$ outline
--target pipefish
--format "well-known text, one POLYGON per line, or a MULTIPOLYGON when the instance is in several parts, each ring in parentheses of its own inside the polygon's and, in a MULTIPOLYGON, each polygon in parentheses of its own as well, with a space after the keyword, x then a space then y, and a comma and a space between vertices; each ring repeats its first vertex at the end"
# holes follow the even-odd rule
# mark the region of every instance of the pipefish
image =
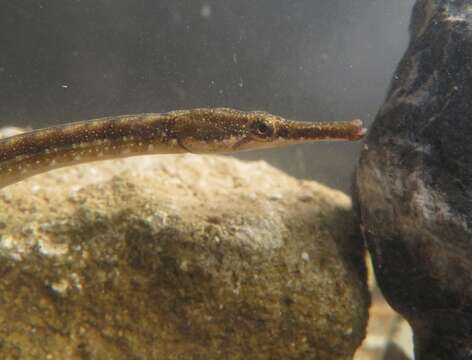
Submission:
POLYGON ((200 108, 198 109, 174 111, 166 113, 151 113, 108 117, 56 126, 27 132, 0 140, 0 188, 23 180, 31 176, 65 166, 102 160, 149 154, 202 153, 226 153, 235 151, 267 148, 323 140, 357 140, 363 137, 365 131, 360 120, 325 123, 313 123, 289 120, 261 111, 242 111, 226 108, 200 108))

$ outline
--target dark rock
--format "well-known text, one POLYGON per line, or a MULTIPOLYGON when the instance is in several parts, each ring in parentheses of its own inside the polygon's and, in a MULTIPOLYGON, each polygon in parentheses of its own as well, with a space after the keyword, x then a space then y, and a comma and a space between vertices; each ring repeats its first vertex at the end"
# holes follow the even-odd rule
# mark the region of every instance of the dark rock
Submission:
POLYGON ((455 359, 472 358, 472 1, 419 0, 415 5, 411 26, 411 43, 397 69, 385 103, 381 109, 370 132, 357 172, 356 181, 357 201, 366 238, 380 286, 389 303, 411 323, 414 333, 416 359, 455 359))

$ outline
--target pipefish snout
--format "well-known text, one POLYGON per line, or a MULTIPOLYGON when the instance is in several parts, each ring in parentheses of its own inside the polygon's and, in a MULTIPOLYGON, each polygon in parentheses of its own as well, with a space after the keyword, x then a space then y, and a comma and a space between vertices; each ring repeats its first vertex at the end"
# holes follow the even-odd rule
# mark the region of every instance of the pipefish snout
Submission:
POLYGON ((358 140, 364 136, 365 131, 360 120, 326 123, 312 123, 288 120, 265 112, 255 111, 247 112, 224 108, 203 108, 158 114, 154 113, 108 117, 79 122, 32 131, 0 140, 0 188, 7 186, 31 176, 57 168, 77 164, 102 160, 148 154, 197 153, 224 153, 265 148, 323 140, 358 140))

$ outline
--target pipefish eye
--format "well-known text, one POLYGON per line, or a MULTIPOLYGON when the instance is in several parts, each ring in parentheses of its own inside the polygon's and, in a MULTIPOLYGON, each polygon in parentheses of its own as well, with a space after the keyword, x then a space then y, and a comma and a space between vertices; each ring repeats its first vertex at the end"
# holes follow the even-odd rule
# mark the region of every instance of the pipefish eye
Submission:
POLYGON ((261 138, 269 138, 273 136, 274 134, 274 127, 270 122, 259 119, 254 121, 251 124, 251 131, 254 136, 261 138))

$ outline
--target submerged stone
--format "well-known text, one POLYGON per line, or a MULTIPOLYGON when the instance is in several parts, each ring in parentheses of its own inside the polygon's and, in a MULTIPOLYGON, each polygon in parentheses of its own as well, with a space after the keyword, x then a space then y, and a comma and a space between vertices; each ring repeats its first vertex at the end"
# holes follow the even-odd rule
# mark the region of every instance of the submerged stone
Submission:
POLYGON ((416 358, 421 359, 470 359, 472 346, 472 288, 469 283, 472 276, 472 110, 471 102, 472 86, 472 6, 470 1, 417 0, 414 10, 411 25, 411 42, 397 69, 386 100, 377 117, 368 137, 357 172, 356 184, 358 204, 369 249, 372 256, 379 285, 390 304, 409 320, 414 332, 416 358))
POLYGON ((245 163, 229 158, 186 155, 147 157, 83 165, 40 175, 0 191, 0 329, 0 358, 8 358, 16 354, 23 359, 53 358, 102 359, 349 359, 364 337, 369 299, 366 288, 363 247, 352 221, 350 199, 342 193, 313 182, 296 180, 262 162, 245 163))

